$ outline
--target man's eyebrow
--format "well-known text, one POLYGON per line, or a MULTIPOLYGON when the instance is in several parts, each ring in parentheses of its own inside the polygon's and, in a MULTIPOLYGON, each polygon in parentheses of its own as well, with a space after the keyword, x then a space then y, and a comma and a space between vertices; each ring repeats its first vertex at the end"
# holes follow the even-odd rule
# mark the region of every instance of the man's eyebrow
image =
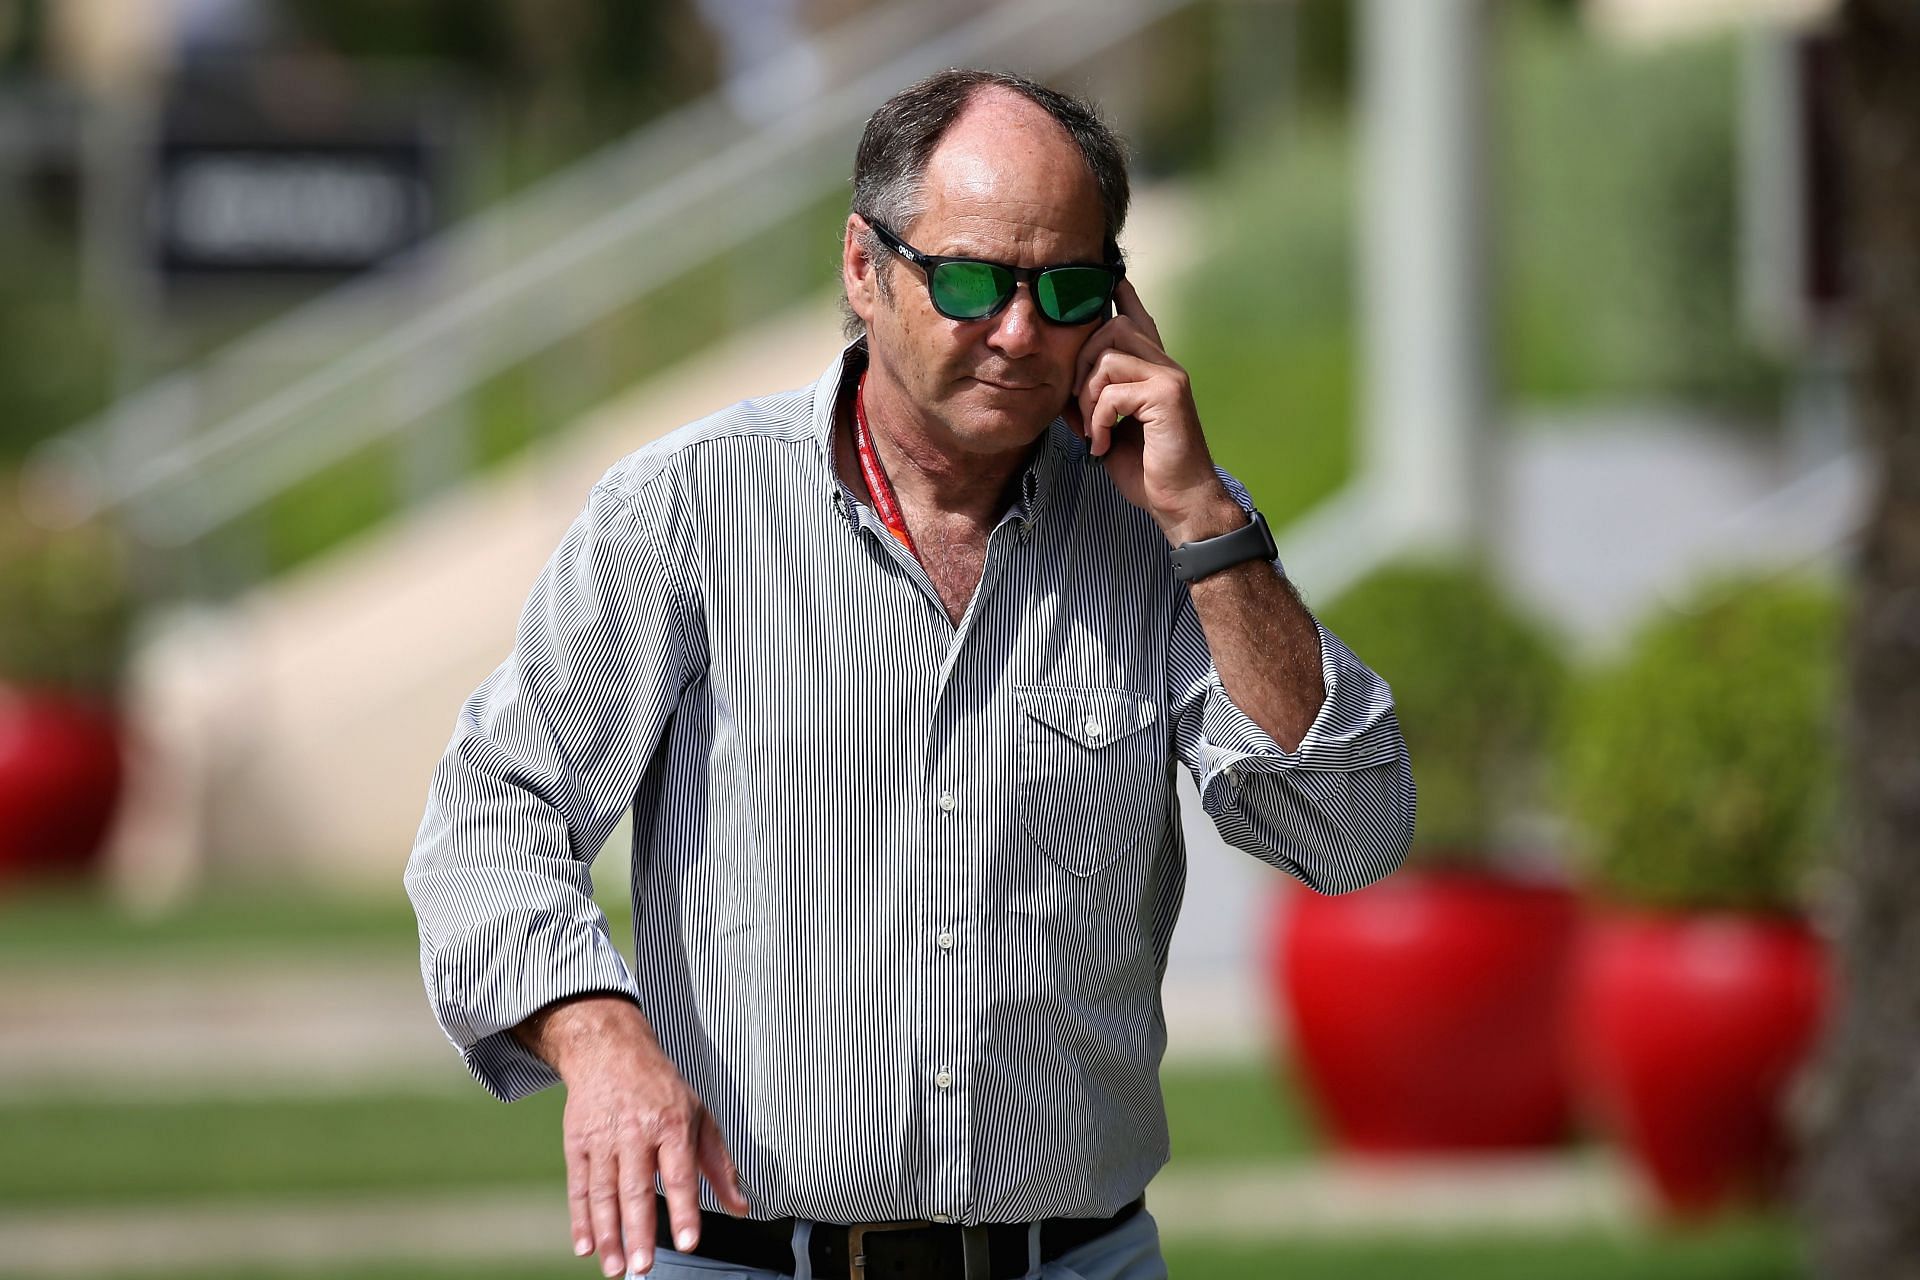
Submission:
MULTIPOLYGON (((1002 265, 1022 265, 1012 259, 1000 256, 995 252, 966 245, 963 240, 956 246, 944 248, 922 248, 922 252, 935 257, 959 257, 987 261, 1002 265)), ((1066 254, 1049 256, 1030 265, 1039 268, 1069 263, 1096 263, 1102 261, 1104 254, 1096 252, 1089 255, 1066 254)))

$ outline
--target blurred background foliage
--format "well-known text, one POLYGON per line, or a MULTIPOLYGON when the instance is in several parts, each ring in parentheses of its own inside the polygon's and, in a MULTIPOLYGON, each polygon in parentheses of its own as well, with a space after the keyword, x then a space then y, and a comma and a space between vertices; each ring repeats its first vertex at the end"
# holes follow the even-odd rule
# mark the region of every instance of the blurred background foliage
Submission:
MULTIPOLYGON (((1593 41, 1563 3, 1504 5, 1495 53, 1502 392, 1520 404, 1683 398, 1755 417, 1779 398, 1781 373, 1745 336, 1734 312, 1734 51, 1730 39, 1695 40, 1653 50, 1625 50, 1593 41)), ((1207 231, 1204 257, 1168 309, 1221 458, 1283 523, 1334 491, 1352 471, 1356 413, 1354 121, 1346 107, 1352 34, 1349 4, 1309 0, 1300 6, 1291 87, 1254 122, 1225 128, 1209 78, 1204 11, 1189 15, 1153 68, 1151 119, 1174 122, 1138 142, 1148 172, 1178 168, 1196 179, 1207 231)), ((476 139, 457 194, 463 208, 477 207, 582 155, 713 82, 713 50, 684 0, 642 7, 598 0, 549 5, 301 0, 294 8, 310 37, 350 56, 419 63, 466 86, 476 139)), ((26 207, 0 211, 0 222, 25 250, 0 259, 0 462, 105 405, 117 366, 106 302, 83 289, 75 192, 53 181, 26 207)), ((684 287, 606 320, 589 346, 605 364, 586 379, 577 353, 529 360, 484 387, 473 406, 484 460, 500 460, 563 426, 610 390, 663 368, 740 318, 724 267, 690 264, 684 287)), ((272 566, 298 564, 392 511, 392 460, 376 448, 260 514, 272 566)), ((789 270, 753 297, 763 309, 833 285, 841 208, 836 200, 808 214, 808 235, 768 237, 789 270)))
POLYGON ((1414 768, 1418 799, 1418 822, 1411 865, 1490 866, 1500 853, 1501 818, 1539 803, 1542 761, 1567 675, 1557 636, 1518 608, 1483 567, 1430 560, 1402 560, 1373 571, 1321 611, 1321 620, 1389 682, 1414 768))
POLYGON ((1737 42, 1732 35, 1628 51, 1596 42, 1553 11, 1516 5, 1504 23, 1496 78, 1500 205, 1496 212, 1505 384, 1508 396, 1523 403, 1616 400, 1682 400, 1756 418, 1777 405, 1783 371, 1747 335, 1737 313, 1737 42))
MULTIPOLYGON (((1737 313, 1735 206, 1735 44, 1730 36, 1629 51, 1593 40, 1565 4, 1503 5, 1494 58, 1495 264, 1499 326, 1497 386, 1504 403, 1527 407, 1623 401, 1686 402, 1755 423, 1768 420, 1782 395, 1784 370, 1746 335, 1737 313)), ((1348 6, 1307 4, 1302 49, 1309 59, 1294 112, 1224 155, 1202 178, 1208 250, 1176 302, 1180 342, 1217 455, 1282 523, 1339 489, 1356 465, 1358 355, 1356 293, 1356 122, 1344 104, 1344 80, 1314 60, 1349 46, 1348 6)))
POLYGON ((1674 610, 1649 620, 1625 654, 1585 679, 1563 723, 1565 806, 1601 893, 1627 903, 1668 908, 1798 911, 1808 904, 1808 876, 1834 851, 1841 615, 1837 593, 1823 582, 1746 576, 1709 580, 1674 610))
MULTIPOLYGON (((434 85, 457 100, 465 138, 450 196, 455 217, 478 210, 581 157, 712 86, 716 72, 713 43, 688 0, 633 4, 620 0, 491 0, 481 3, 417 0, 287 0, 281 7, 291 45, 343 61, 376 78, 434 85)), ((82 254, 85 216, 75 173, 49 169, 27 183, 28 199, 0 206, 0 227, 12 245, 0 263, 0 463, 19 460, 33 444, 101 409, 121 387, 112 308, 123 300, 96 289, 82 254)), ((0 24, 0 64, 24 69, 44 58, 46 19, 41 4, 25 3, 12 25, 0 24)), ((237 330, 214 322, 199 340, 187 340, 180 325, 168 351, 142 353, 134 378, 157 375, 237 330)), ((375 512, 387 509, 377 496, 358 501, 348 495, 345 506, 375 512)), ((523 435, 567 425, 550 419, 526 425, 523 435)))
MULTIPOLYGON (((1756 424, 1775 420, 1784 373, 1746 337, 1735 308, 1735 44, 1719 37, 1631 51, 1594 40, 1570 0, 1502 4, 1493 66, 1500 403, 1523 408, 1623 400, 1686 401, 1756 424)), ((1218 455, 1280 525, 1336 491, 1354 469, 1358 418, 1353 4, 1301 0, 1288 83, 1235 122, 1221 108, 1206 12, 1181 15, 1150 59, 1151 128, 1136 140, 1146 174, 1180 173, 1198 194, 1205 228, 1201 258, 1164 310, 1218 455)), ((1813 851, 1832 616, 1811 594, 1757 587, 1751 609, 1711 605, 1653 628, 1630 659, 1585 683, 1560 746, 1599 873, 1622 891, 1666 902, 1790 901, 1813 851), (1705 805, 1714 840, 1677 836, 1672 815, 1705 805)), ((466 1082, 449 1054, 444 1093, 313 1098, 0 1099, 0 1207, 503 1186, 551 1188, 559 1167, 557 1090, 504 1110, 466 1082)), ((294 0, 288 7, 309 41, 341 57, 431 77, 459 94, 472 132, 455 193, 458 213, 482 208, 714 85, 716 53, 689 0, 294 0)), ((1420 842, 1431 849, 1480 845, 1526 778, 1488 781, 1566 705, 1556 640, 1508 611, 1481 578, 1434 566, 1400 565, 1328 607, 1328 621, 1394 684, 1421 784, 1420 842)), ((741 322, 833 286, 844 200, 834 196, 739 256, 780 269, 745 277, 729 263, 693 263, 670 290, 605 318, 585 341, 523 361, 484 384, 470 407, 481 462, 502 462, 741 322)), ((88 896, 0 905, 0 979, 14 983, 90 963, 239 971, 267 959, 411 967, 414 923, 406 906, 211 897, 165 919, 141 922, 88 896)), ((106 298, 88 288, 73 181, 48 173, 0 213, 12 251, 0 256, 0 466, 107 403, 126 376, 106 298)), ((1801 1273, 1786 1223, 1731 1221, 1693 1234, 1442 1241, 1333 1240, 1169 1250, 1175 1275, 1688 1277, 1750 1280, 1801 1273)), ((0 671, 52 661, 108 668, 123 640, 125 567, 113 545, 83 536, 55 548, 0 529, 0 615, 38 620, 31 632, 1 629, 0 671)), ((1262 1064, 1168 1068, 1175 1168, 1305 1160, 1323 1152, 1293 1093, 1262 1064)), ((249 518, 273 567, 298 565, 374 525, 398 507, 396 457, 382 445, 347 460, 249 518)), ((45 35, 32 3, 0 38, 0 66, 29 67, 45 35)), ((370 1268, 355 1275, 586 1275, 563 1256, 549 1268, 370 1268)), ((606 902, 615 938, 631 935, 623 905, 606 902)))
MULTIPOLYGON (((110 696, 118 692, 134 623, 128 555, 118 531, 98 522, 54 533, 27 522, 11 504, 0 504, 0 653, 0 681, 110 696)), ((0 484, 12 479, 0 470, 0 484)))
POLYGON ((489 0, 290 0, 285 7, 306 40, 352 62, 409 64, 438 76, 452 76, 468 105, 485 119, 486 138, 467 180, 466 200, 481 206, 712 87, 716 72, 715 46, 689 0, 489 0))

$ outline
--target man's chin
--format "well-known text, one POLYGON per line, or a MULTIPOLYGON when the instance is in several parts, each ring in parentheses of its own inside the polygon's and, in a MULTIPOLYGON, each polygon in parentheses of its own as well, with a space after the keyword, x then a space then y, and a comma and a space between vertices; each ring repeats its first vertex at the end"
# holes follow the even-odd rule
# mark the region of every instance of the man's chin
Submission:
POLYGON ((1019 411, 1010 407, 1004 410, 977 410, 968 414, 961 426, 968 443, 978 452, 984 454, 998 454, 1028 447, 1042 435, 1057 415, 1057 411, 1029 408, 1019 411))
POLYGON ((1007 440, 1010 445, 1026 445, 1035 440, 1062 411, 1065 403, 1047 388, 1023 389, 1005 389, 981 382, 974 388, 987 394, 970 397, 971 403, 966 406, 965 418, 971 434, 1007 440))

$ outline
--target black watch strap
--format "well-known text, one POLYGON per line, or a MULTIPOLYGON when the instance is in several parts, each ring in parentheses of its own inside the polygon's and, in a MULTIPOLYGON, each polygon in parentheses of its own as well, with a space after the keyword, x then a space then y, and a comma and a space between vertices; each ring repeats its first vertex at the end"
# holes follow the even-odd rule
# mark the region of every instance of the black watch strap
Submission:
POLYGON ((1229 567, 1254 559, 1273 561, 1278 559, 1277 545, 1262 515, 1256 509, 1247 525, 1218 537, 1185 543, 1170 552, 1174 574, 1179 581, 1193 582, 1229 567))

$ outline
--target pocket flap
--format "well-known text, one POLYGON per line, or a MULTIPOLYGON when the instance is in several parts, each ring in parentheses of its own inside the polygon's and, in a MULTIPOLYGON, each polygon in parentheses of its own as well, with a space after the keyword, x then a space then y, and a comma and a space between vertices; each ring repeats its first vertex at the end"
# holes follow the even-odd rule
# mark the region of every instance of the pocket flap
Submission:
POLYGON ((1023 687, 1017 691, 1025 715, 1090 749, 1099 750, 1151 726, 1157 720, 1157 701, 1124 689, 1094 689, 1047 687, 1023 687))

